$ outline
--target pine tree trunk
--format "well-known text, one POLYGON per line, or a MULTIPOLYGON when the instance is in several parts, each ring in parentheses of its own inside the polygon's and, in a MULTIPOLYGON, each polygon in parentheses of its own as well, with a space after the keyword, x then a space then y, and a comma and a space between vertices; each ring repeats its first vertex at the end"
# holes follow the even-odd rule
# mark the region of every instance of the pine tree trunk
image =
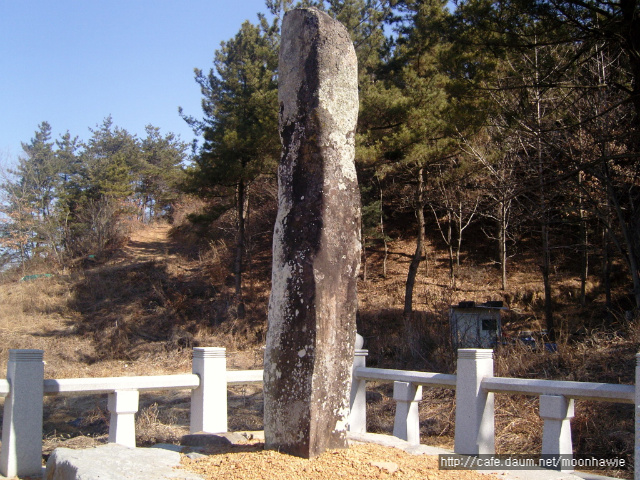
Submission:
MULTIPOLYGON (((607 163, 604 164, 609 206, 615 212, 622 234, 626 248, 626 253, 623 254, 631 275, 633 294, 637 310, 640 310, 640 255, 638 251, 638 244, 640 243, 637 220, 630 219, 628 222, 625 216, 625 210, 614 187, 609 173, 607 163)), ((632 206, 633 210, 633 202, 630 202, 632 206)))
POLYGON ((245 306, 243 301, 242 286, 243 261, 245 246, 245 239, 246 217, 248 197, 246 183, 241 179, 237 185, 237 196, 236 194, 238 225, 237 230, 235 260, 234 265, 235 287, 235 301, 237 308, 237 318, 244 318, 245 314, 245 306))
POLYGON ((602 265, 603 279, 602 279, 605 291, 605 307, 607 312, 607 316, 610 321, 611 317, 612 300, 611 287, 611 264, 607 228, 605 225, 602 232, 602 265))
POLYGON ((462 203, 460 202, 458 206, 458 219, 456 224, 457 228, 457 232, 456 255, 456 266, 459 271, 460 265, 460 256, 462 240, 462 236, 464 228, 463 223, 463 214, 462 203))
POLYGON ((413 312, 413 291, 418 270, 422 257, 424 246, 425 227, 424 208, 424 188, 423 169, 420 168, 418 174, 418 182, 415 193, 415 213, 417 218, 418 226, 416 249, 410 265, 406 283, 405 294, 404 313, 405 321, 409 321, 413 312))
POLYGON ((627 250, 626 260, 631 275, 633 290, 633 294, 637 310, 640 310, 640 266, 638 260, 637 244, 638 240, 637 234, 628 224, 625 220, 623 210, 617 199, 613 198, 614 202, 614 207, 617 214, 627 250))
MULTIPOLYGON (((586 305, 586 284, 588 276, 588 233, 585 212, 583 206, 583 198, 581 193, 579 199, 579 212, 581 236, 581 247, 580 245, 581 253, 580 298, 581 307, 586 305)), ((578 180, 579 184, 582 184, 582 172, 580 172, 578 180)))
POLYGON ((507 288, 507 244, 506 207, 505 201, 500 203, 499 209, 498 230, 499 228, 498 241, 499 253, 501 268, 501 287, 504 292, 507 288))
POLYGON ((449 268, 450 284, 452 288, 455 288, 455 278, 454 255, 453 250, 452 227, 453 216, 449 210, 448 217, 447 244, 448 248, 449 260, 449 268))
POLYGON ((542 263, 541 268, 543 277, 544 291, 544 305, 545 321, 548 335, 551 340, 555 338, 551 288, 550 273, 551 268, 548 224, 546 221, 542 226, 542 263))
POLYGON ((542 124, 542 93, 540 87, 537 86, 539 82, 538 61, 538 52, 536 48, 535 52, 536 72, 536 86, 535 90, 536 108, 536 130, 535 134, 537 151, 539 190, 540 199, 539 201, 541 221, 541 238, 542 260, 541 269, 543 278, 544 290, 544 306, 545 322, 549 338, 552 342, 555 338, 555 328, 553 315, 552 294, 550 279, 551 261, 550 256, 549 227, 550 223, 545 178, 545 172, 542 137, 543 133, 542 124))
POLYGON ((387 268, 388 246, 387 239, 385 233, 384 226, 383 203, 383 192, 381 187, 380 189, 380 226, 381 234, 383 242, 384 249, 383 266, 383 278, 387 278, 387 268))

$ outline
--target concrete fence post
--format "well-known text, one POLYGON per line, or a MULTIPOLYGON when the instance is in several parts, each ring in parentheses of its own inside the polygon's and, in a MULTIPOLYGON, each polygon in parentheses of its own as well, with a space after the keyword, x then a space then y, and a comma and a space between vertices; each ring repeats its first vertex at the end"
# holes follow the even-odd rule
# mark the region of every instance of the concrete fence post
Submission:
POLYGON ((195 347, 193 351, 193 357, 192 372, 200 377, 200 386, 192 391, 191 402, 191 409, 190 432, 195 433, 199 432, 216 433, 226 432, 228 427, 227 420, 227 382, 226 359, 226 349, 219 347, 195 347))
POLYGON ((139 392, 136 390, 116 390, 108 395, 108 409, 110 413, 110 420, 108 442, 115 443, 132 448, 136 448, 135 423, 135 414, 139 408, 139 392))
POLYGON ((40 476, 42 472, 42 442, 43 410, 44 354, 43 350, 24 349, 20 350, 12 349, 9 353, 9 359, 7 367, 7 380, 10 386, 10 393, 5 399, 3 416, 2 441, 0 456, 0 473, 6 477, 25 476, 40 476))
POLYGON ((634 480, 640 480, 640 353, 636 353, 636 360, 635 383, 635 435, 634 458, 634 480))
POLYGON ((493 377, 493 351, 489 349, 458 349, 458 356, 456 386, 456 405, 454 453, 466 455, 489 454, 495 454, 494 421, 494 393, 486 392, 481 388, 483 378, 493 377))
POLYGON ((394 381, 393 397, 396 402, 396 408, 393 432, 393 435, 407 441, 413 445, 420 445, 419 403, 422 399, 422 386, 418 386, 413 383, 394 381))
MULTIPOLYGON (((541 395, 539 401, 539 415, 544 421, 542 447, 542 456, 560 456, 571 460, 573 453, 570 420, 574 415, 574 400, 560 395, 541 395)), ((563 472, 572 472, 574 468, 558 468, 563 472)))
POLYGON ((363 344, 363 338, 357 334, 356 338, 355 353, 352 374, 352 382, 350 396, 350 406, 349 431, 357 433, 366 433, 366 380, 362 379, 358 379, 355 372, 357 368, 366 366, 366 358, 368 354, 368 350, 362 348, 363 344))

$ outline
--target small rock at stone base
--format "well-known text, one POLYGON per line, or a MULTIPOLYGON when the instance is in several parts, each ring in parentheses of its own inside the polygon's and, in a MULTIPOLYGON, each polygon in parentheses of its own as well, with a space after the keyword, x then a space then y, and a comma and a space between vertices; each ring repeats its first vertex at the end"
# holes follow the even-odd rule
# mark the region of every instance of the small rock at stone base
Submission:
POLYGON ((230 432, 214 434, 202 432, 185 435, 181 438, 180 444, 184 446, 203 446, 201 447, 211 446, 228 445, 240 443, 246 441, 246 437, 240 434, 234 432, 230 432))
POLYGON ((184 455, 187 455, 185 456, 192 460, 195 460, 206 457, 206 455, 196 452, 191 452, 184 455))

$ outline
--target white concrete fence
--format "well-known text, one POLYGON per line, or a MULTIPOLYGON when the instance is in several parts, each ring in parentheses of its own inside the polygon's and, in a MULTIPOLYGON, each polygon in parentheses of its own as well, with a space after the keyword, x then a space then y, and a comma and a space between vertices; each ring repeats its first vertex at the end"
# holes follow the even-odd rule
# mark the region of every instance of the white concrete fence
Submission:
MULTIPOLYGON (((570 456, 572 452, 570 424, 576 399, 635 404, 635 464, 640 466, 640 390, 631 385, 505 378, 493 377, 493 351, 488 349, 458 349, 457 375, 411 371, 370 368, 366 367, 367 350, 357 349, 355 354, 351 398, 350 431, 360 433, 366 432, 366 381, 394 382, 393 396, 396 406, 393 434, 413 444, 420 443, 418 403, 422 398, 422 387, 456 388, 455 453, 466 455, 491 454, 495 452, 494 424, 494 393, 533 395, 540 397, 540 415, 544 420, 542 454, 570 456)), ((263 370, 227 371, 225 348, 194 348, 192 374, 174 375, 100 378, 44 379, 43 350, 10 350, 6 381, 0 378, 0 395, 5 397, 0 464, 0 473, 6 477, 38 475, 41 471, 42 451, 43 397, 47 395, 72 395, 107 394, 110 416, 109 441, 135 448, 135 421, 140 391, 179 389, 191 389, 191 409, 190 432, 227 432, 227 386, 262 383, 263 370)), ((636 357, 636 385, 640 384, 640 353, 636 357)), ((640 480, 639 468, 635 470, 635 480, 640 480)))

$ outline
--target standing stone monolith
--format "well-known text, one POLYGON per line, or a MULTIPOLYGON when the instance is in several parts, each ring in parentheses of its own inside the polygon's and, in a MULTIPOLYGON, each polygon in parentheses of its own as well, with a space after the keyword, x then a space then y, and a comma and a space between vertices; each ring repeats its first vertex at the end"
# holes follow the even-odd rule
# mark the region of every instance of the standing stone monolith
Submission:
POLYGON ((346 448, 357 306, 356 282, 360 264, 360 204, 354 160, 355 134, 358 106, 357 61, 352 42, 344 26, 324 13, 311 8, 290 10, 283 19, 279 64, 280 133, 283 149, 279 170, 278 212, 274 232, 272 278, 264 372, 264 415, 265 447, 305 458, 315 457, 328 448, 346 448))

